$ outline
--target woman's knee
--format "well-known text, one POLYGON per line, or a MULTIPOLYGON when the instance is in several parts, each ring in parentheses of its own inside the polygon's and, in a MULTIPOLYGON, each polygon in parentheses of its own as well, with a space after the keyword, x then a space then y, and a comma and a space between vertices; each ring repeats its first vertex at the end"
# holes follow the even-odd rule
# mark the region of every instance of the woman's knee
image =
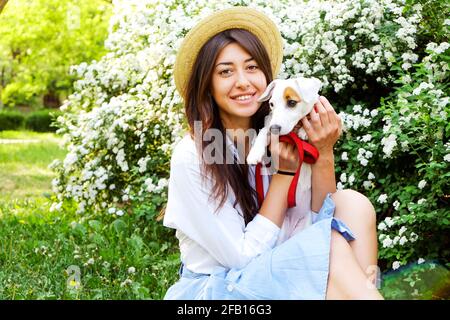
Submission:
POLYGON ((374 207, 371 202, 367 197, 360 193, 354 190, 350 189, 346 189, 344 190, 340 190, 334 193, 331 197, 336 204, 336 208, 337 218, 342 218, 343 220, 350 219, 356 219, 364 221, 370 228, 376 226, 376 213, 374 207))

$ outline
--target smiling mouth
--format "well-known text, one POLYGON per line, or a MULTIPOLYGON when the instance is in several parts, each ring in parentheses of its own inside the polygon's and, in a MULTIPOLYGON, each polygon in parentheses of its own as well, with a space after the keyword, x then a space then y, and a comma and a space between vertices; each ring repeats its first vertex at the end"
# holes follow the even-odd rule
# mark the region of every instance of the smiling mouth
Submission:
POLYGON ((243 102, 248 101, 252 99, 256 93, 256 92, 247 94, 243 95, 240 95, 232 97, 231 98, 231 99, 236 101, 243 102))

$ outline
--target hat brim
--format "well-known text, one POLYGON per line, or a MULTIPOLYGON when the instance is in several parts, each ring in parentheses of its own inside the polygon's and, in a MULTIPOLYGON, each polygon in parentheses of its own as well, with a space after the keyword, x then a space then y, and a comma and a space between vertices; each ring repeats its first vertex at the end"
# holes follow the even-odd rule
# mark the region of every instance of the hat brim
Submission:
POLYGON ((247 7, 235 7, 219 11, 203 19, 192 29, 187 34, 178 51, 174 67, 174 78, 177 89, 181 96, 185 99, 186 95, 186 89, 193 66, 202 47, 207 41, 217 34, 225 30, 237 28, 247 30, 256 36, 263 44, 269 56, 273 75, 275 78, 278 73, 282 62, 283 54, 283 43, 281 35, 275 23, 264 14, 254 9, 247 7))

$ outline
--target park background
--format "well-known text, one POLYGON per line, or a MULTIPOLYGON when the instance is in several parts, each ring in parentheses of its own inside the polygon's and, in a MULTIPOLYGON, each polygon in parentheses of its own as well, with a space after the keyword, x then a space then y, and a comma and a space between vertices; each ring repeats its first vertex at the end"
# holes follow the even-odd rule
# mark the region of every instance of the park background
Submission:
POLYGON ((280 28, 284 41, 284 59, 280 77, 315 76, 324 82, 323 91, 342 118, 346 130, 335 148, 337 188, 353 188, 368 196, 376 207, 382 294, 388 299, 448 299, 450 295, 449 259, 450 199, 449 42, 449 2, 424 0, 257 1, 175 0, 162 1, 38 0, 0 0, 0 299, 161 299, 169 286, 177 280, 180 260, 173 230, 164 228, 159 218, 166 202, 171 152, 186 128, 181 99, 176 91, 172 75, 176 51, 184 35, 200 19, 216 10, 237 5, 251 6, 266 13, 280 28))

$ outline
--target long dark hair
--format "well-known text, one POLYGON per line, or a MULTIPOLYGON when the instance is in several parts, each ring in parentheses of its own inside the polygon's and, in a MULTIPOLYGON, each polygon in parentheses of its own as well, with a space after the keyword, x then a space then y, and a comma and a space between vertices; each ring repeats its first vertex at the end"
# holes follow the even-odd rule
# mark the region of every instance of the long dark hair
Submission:
MULTIPOLYGON (((252 56, 265 76, 267 83, 271 83, 273 76, 268 53, 258 38, 250 32, 242 29, 230 29, 217 34, 206 43, 199 52, 190 77, 186 91, 185 111, 190 129, 190 133, 193 138, 195 121, 202 121, 202 137, 207 129, 218 129, 222 133, 222 137, 226 137, 226 133, 219 115, 219 108, 211 94, 211 83, 215 62, 222 49, 230 43, 237 43, 252 56)), ((230 186, 235 196, 234 209, 239 202, 242 212, 240 212, 246 224, 252 220, 258 211, 256 191, 250 186, 248 165, 240 163, 226 164, 225 159, 227 144, 223 142, 221 150, 224 159, 223 164, 218 163, 208 164, 202 161, 202 171, 205 176, 212 177, 213 185, 209 200, 220 199, 216 211, 223 206, 227 198, 230 186)), ((264 125, 264 119, 270 110, 268 102, 264 102, 251 118, 251 127, 258 132, 264 125)), ((201 140, 201 144, 196 141, 198 150, 202 156, 203 151, 211 142, 201 140)))

